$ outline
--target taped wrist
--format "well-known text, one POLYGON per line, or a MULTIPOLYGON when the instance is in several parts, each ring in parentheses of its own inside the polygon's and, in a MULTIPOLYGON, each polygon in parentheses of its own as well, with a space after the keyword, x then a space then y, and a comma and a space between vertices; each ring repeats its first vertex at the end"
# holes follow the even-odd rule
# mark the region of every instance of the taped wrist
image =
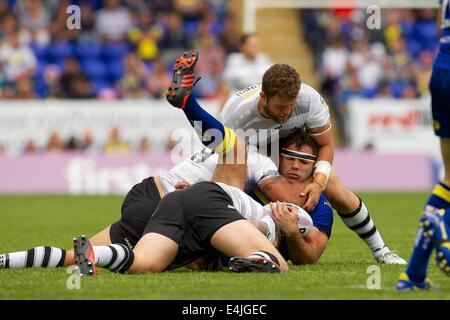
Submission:
POLYGON ((314 169, 313 180, 320 185, 321 185, 323 191, 326 187, 331 171, 331 163, 327 161, 323 160, 320 160, 315 163, 314 169), (324 181, 319 181, 318 176, 316 178, 317 173, 321 173, 325 177, 324 181))

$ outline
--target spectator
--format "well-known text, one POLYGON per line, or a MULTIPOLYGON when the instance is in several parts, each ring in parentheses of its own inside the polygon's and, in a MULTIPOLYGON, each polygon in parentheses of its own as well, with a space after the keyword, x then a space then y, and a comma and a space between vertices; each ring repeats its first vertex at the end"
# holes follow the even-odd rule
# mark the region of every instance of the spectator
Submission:
POLYGON ((119 83, 119 90, 121 98, 138 99, 145 97, 144 85, 147 81, 149 74, 146 65, 140 60, 136 54, 128 54, 124 60, 125 72, 122 78, 119 83))
POLYGON ((29 0, 25 1, 18 1, 18 13, 20 21, 22 26, 32 31, 36 31, 40 29, 44 29, 48 27, 50 22, 50 15, 49 10, 45 8, 41 0, 29 0))
POLYGON ((419 61, 414 64, 413 68, 414 72, 415 80, 417 84, 418 94, 422 96, 429 93, 428 85, 431 77, 433 61, 433 54, 429 51, 424 51, 420 54, 419 61))
POLYGON ((59 98, 62 96, 61 91, 60 83, 61 75, 61 71, 58 66, 54 65, 49 65, 45 68, 44 75, 44 82, 46 87, 46 91, 45 96, 48 98, 59 98))
POLYGON ((180 51, 185 50, 191 47, 192 41, 190 35, 185 32, 183 28, 183 22, 182 17, 179 12, 174 11, 169 13, 166 17, 166 23, 164 27, 164 32, 158 44, 159 48, 163 51, 161 53, 163 58, 166 63, 172 63, 179 55, 180 51))
POLYGON ((182 0, 174 0, 174 6, 177 11, 182 15, 184 21, 199 21, 202 17, 202 13, 204 8, 204 4, 202 0, 188 0, 190 1, 182 0))
POLYGON ((104 150, 105 154, 128 154, 130 151, 129 145, 121 139, 120 134, 120 129, 117 127, 113 127, 111 131, 110 136, 106 143, 104 150))
POLYGON ((179 141, 172 138, 172 135, 170 135, 165 145, 165 150, 168 151, 172 151, 176 145, 177 145, 179 141))
POLYGON ((223 78, 230 90, 231 94, 241 89, 255 84, 260 82, 265 71, 270 67, 272 63, 269 57, 265 53, 261 52, 261 45, 259 37, 253 33, 249 33, 242 36, 240 40, 240 46, 241 52, 237 53, 231 53, 226 60, 226 66, 223 74, 223 78))
POLYGON ((6 80, 13 84, 22 79, 30 79, 34 74, 37 62, 34 54, 28 46, 22 44, 19 37, 19 32, 17 31, 10 35, 8 41, 0 47, 0 63, 3 63, 6 80))
POLYGON ((233 14, 229 13, 226 16, 223 30, 219 33, 218 38, 221 45, 224 49, 226 54, 228 55, 231 53, 239 52, 241 43, 240 42, 240 28, 237 17, 233 14))
POLYGON ((124 39, 126 34, 131 27, 131 18, 129 10, 125 7, 120 7, 120 0, 104 0, 105 7, 98 12, 96 19, 96 29, 99 34, 107 41, 115 42, 116 41, 120 41, 124 39))
POLYGON ((224 50, 217 44, 216 40, 212 34, 207 31, 202 33, 197 40, 197 45, 200 58, 196 67, 196 71, 204 80, 197 83, 194 90, 197 96, 203 98, 216 98, 221 89, 222 81, 222 74, 225 55, 224 50))
POLYGON ((151 143, 148 137, 143 137, 140 141, 138 152, 141 154, 150 154, 152 150, 151 149, 151 143))
POLYGON ((48 153, 59 153, 63 152, 64 148, 64 144, 61 138, 59 133, 56 131, 52 131, 49 136, 49 138, 46 149, 48 153))
POLYGON ((155 98, 160 99, 165 97, 165 93, 170 85, 171 79, 170 75, 167 71, 167 67, 162 58, 156 58, 154 65, 154 71, 150 76, 147 82, 147 90, 151 97, 155 98))
POLYGON ((79 149, 79 143, 75 136, 71 136, 66 142, 64 145, 64 150, 67 151, 72 152, 70 151, 75 151, 79 149))
POLYGON ((62 96, 70 99, 85 98, 92 98, 96 96, 93 93, 92 89, 86 75, 82 72, 78 61, 74 58, 67 58, 64 62, 64 71, 61 77, 60 84, 61 82, 62 96))
POLYGON ((138 12, 137 15, 137 22, 134 27, 132 27, 128 33, 128 38, 132 44, 136 47, 136 52, 141 59, 145 61, 150 61, 154 60, 157 56, 159 51, 158 44, 163 34, 163 30, 158 24, 154 23, 153 15, 152 12, 147 10, 148 11, 138 12))
POLYGON ((15 90, 16 90, 14 98, 16 99, 23 100, 27 100, 36 98, 35 94, 34 93, 33 82, 31 79, 27 78, 23 78, 16 81, 15 86, 15 90))
POLYGON ((79 30, 77 29, 68 29, 66 24, 68 16, 67 13, 67 8, 71 5, 71 1, 67 0, 61 0, 58 4, 54 13, 52 17, 52 22, 50 26, 50 31, 53 41, 60 42, 69 42, 75 40, 78 36, 84 29, 79 30))
POLYGON ((38 150, 35 140, 31 138, 30 138, 26 141, 25 146, 23 150, 23 153, 27 154, 36 153, 38 150))
POLYGON ((338 36, 335 37, 330 40, 330 47, 326 48, 322 55, 322 68, 321 72, 324 78, 324 79, 328 79, 335 80, 344 75, 349 57, 349 53, 347 49, 344 45, 341 38, 338 36))
POLYGON ((87 129, 84 133, 79 146, 79 149, 83 151, 89 152, 93 152, 97 151, 96 147, 94 143, 94 139, 92 131, 88 130, 87 129))
POLYGON ((82 32, 78 36, 78 41, 83 42, 95 42, 100 40, 99 37, 95 32, 95 14, 92 9, 89 3, 85 2, 81 3, 80 10, 82 12, 81 16, 81 20, 82 32))

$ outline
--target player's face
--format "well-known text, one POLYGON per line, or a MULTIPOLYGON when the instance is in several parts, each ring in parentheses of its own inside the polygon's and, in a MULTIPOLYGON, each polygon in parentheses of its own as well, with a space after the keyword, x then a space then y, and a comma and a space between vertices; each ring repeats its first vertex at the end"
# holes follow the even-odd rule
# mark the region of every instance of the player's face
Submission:
POLYGON ((288 121, 296 105, 297 98, 291 99, 277 95, 267 99, 264 95, 265 104, 264 102, 263 106, 263 110, 266 116, 278 123, 282 124, 288 121))
MULTIPOLYGON (((313 162, 282 156, 280 156, 280 161, 279 170, 282 176, 286 177, 290 182, 295 182, 293 181, 302 182, 308 179, 312 175, 314 163, 313 162)), ((305 145, 298 148, 296 147, 295 143, 286 146, 285 148, 291 150, 312 154, 314 152, 310 146, 305 145)))

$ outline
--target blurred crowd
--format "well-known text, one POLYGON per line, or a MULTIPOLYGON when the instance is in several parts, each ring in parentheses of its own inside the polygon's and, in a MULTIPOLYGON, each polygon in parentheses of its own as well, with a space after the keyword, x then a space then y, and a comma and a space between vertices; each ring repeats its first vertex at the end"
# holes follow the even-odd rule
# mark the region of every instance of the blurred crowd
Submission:
MULTIPOLYGON (((66 152, 84 152, 92 154, 125 155, 132 153, 134 154, 149 155, 155 152, 151 140, 148 136, 144 136, 136 141, 130 141, 124 138, 120 127, 111 127, 108 137, 105 141, 100 141, 95 136, 91 130, 86 130, 80 137, 74 136, 63 138, 58 130, 54 130, 49 133, 46 143, 42 144, 38 144, 34 138, 29 138, 25 143, 21 154, 38 154, 47 153, 56 154, 66 152)), ((170 151, 178 143, 169 136, 163 147, 166 151, 170 151)), ((0 147, 0 154, 7 152, 0 147)), ((158 152, 162 152, 161 148, 158 148, 158 152)))
MULTIPOLYGON (((201 57, 196 68, 203 80, 198 82, 194 90, 195 96, 205 99, 217 99, 220 107, 233 92, 261 81, 262 75, 273 62, 263 51, 257 34, 241 34, 239 18, 231 9, 228 0, 0 0, 0 99, 162 99, 169 84, 174 60, 186 49, 197 48, 201 57), (81 29, 69 29, 66 22, 71 14, 67 9, 72 4, 80 7, 81 29)), ((341 128, 345 127, 347 101, 352 97, 418 98, 428 94, 428 83, 438 42, 436 26, 436 12, 432 10, 382 10, 381 29, 369 29, 366 24, 368 15, 364 10, 341 9, 337 10, 301 10, 305 41, 309 44, 315 58, 315 68, 320 79, 320 89, 335 112, 341 128)), ((47 146, 37 148, 32 139, 25 144, 24 151, 63 150, 130 151, 151 150, 151 141, 147 138, 131 146, 124 143, 119 148, 90 142, 93 138, 89 132, 83 137, 72 137, 63 142, 57 132, 51 132, 47 146)))
MULTIPOLYGON (((261 81, 262 75, 271 64, 269 57, 263 53, 259 38, 256 34, 242 34, 238 16, 230 9, 228 0, 70 0, 1 0, 0 5, 0 99, 99 99, 104 100, 127 99, 162 99, 170 83, 174 59, 187 49, 197 48, 201 57, 196 68, 203 80, 195 85, 194 94, 201 99, 217 99, 221 107, 231 93, 261 81), (80 9, 81 29, 69 29, 66 23, 74 12, 67 9, 71 5, 77 5, 80 9)), ((84 136, 67 138, 64 142, 57 131, 49 133, 48 144, 37 146, 32 138, 24 144, 23 151, 27 153, 48 151, 53 152, 76 150, 90 150, 109 153, 151 152, 152 141, 144 137, 140 143, 117 143, 114 131, 111 132, 111 143, 99 143, 88 131, 84 136)), ((169 149, 174 143, 169 140, 166 145, 169 149)), ((0 153, 6 151, 0 145, 0 153)))
POLYGON ((194 88, 197 97, 226 99, 236 84, 244 86, 258 78, 259 73, 247 72, 251 79, 235 82, 236 72, 244 65, 247 70, 263 64, 263 70, 270 65, 270 61, 261 51, 258 37, 254 35, 241 35, 237 16, 229 9, 227 0, 78 0, 9 0, 0 2, 0 98, 7 99, 65 98, 70 99, 123 99, 162 98, 169 84, 173 62, 185 49, 198 48, 201 57, 197 69, 204 79, 194 88), (72 3, 80 7, 81 29, 69 29, 66 23, 70 15, 67 9, 72 3))
POLYGON ((364 10, 340 9, 338 10, 302 10, 301 14, 305 32, 304 37, 310 46, 316 58, 315 67, 320 77, 322 93, 326 95, 336 114, 341 124, 341 128, 345 128, 346 108, 347 102, 351 97, 409 99, 419 98, 428 94, 428 82, 431 75, 433 61, 439 42, 436 19, 436 10, 429 9, 419 10, 381 10, 381 24, 379 29, 368 29, 367 20, 370 15, 364 10))

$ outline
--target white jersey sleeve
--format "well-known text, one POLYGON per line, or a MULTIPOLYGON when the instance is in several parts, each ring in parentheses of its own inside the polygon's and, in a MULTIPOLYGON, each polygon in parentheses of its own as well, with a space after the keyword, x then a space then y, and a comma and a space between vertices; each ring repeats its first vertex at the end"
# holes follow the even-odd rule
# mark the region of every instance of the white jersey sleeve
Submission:
POLYGON ((300 108, 304 107, 308 112, 305 123, 305 127, 309 129, 316 128, 320 128, 325 126, 328 122, 330 118, 329 108, 323 97, 315 89, 310 86, 306 84, 302 84, 299 97, 299 104, 300 108))
POLYGON ((276 177, 280 175, 276 166, 274 162, 270 158, 259 153, 255 151, 248 154, 248 174, 247 176, 249 184, 258 185, 265 180, 271 178, 276 177))
POLYGON ((263 207, 260 203, 257 202, 248 195, 241 190, 237 188, 223 183, 217 182, 217 183, 230 197, 233 203, 234 209, 246 219, 249 220, 258 220, 266 224, 268 229, 268 233, 267 236, 270 241, 273 241, 275 237, 276 227, 275 223, 271 216, 271 209, 269 205, 263 207))

